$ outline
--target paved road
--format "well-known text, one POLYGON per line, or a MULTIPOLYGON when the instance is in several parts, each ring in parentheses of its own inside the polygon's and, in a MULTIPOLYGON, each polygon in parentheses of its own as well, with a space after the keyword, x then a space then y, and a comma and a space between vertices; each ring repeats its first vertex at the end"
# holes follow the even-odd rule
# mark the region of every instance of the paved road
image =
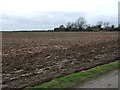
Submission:
POLYGON ((0 73, 0 90, 2 89, 2 75, 0 73))
POLYGON ((119 70, 117 69, 112 71, 111 71, 102 75, 91 80, 81 84, 76 87, 79 88, 118 88, 118 73, 120 77, 120 68, 119 70))

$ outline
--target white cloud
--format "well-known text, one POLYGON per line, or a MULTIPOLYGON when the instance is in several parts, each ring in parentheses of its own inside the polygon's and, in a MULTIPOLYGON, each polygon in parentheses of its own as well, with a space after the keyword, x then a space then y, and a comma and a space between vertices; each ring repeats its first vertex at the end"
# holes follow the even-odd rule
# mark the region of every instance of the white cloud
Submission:
POLYGON ((43 28, 51 28, 53 24, 53 26, 63 23, 63 24, 67 22, 67 21, 71 21, 78 18, 80 16, 81 16, 85 17, 88 21, 88 23, 92 23, 92 24, 96 23, 96 21, 100 20, 105 21, 106 19, 109 23, 109 21, 114 24, 117 24, 118 14, 118 1, 120 0, 0 0, 0 19, 1 21, 1 16, 6 16, 2 18, 3 27, 8 29, 8 28, 12 29, 13 27, 16 29, 18 29, 17 24, 19 21, 19 25, 20 23, 20 19, 24 21, 24 20, 27 21, 22 23, 19 26, 19 28, 24 28, 24 25, 25 23, 29 21, 33 21, 35 23, 29 24, 31 23, 26 24, 26 26, 25 28, 33 28, 33 27, 40 28, 40 26, 36 26, 35 24, 40 23, 41 26, 42 26, 42 23, 44 27, 42 27, 43 28), (51 25, 48 25, 49 19, 50 21, 51 19, 51 23, 49 23, 51 25), (12 28, 11 25, 11 24, 14 24, 12 28), (50 13, 51 12, 53 13, 50 13), (47 21, 44 21, 45 20, 47 21))
POLYGON ((9 11, 13 12, 22 13, 27 13, 41 11, 66 11, 70 12, 77 11, 83 11, 90 12, 88 11, 98 12, 102 13, 103 12, 107 13, 110 12, 112 13, 117 11, 117 6, 118 0, 1 0, 0 2, 0 6, 3 8, 0 8, 0 12, 11 12, 9 11))

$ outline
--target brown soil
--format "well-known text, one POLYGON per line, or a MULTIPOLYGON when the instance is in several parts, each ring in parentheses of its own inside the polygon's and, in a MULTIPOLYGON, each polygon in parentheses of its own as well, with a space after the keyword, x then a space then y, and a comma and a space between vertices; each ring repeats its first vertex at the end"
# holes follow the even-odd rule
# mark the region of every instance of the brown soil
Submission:
POLYGON ((118 33, 116 32, 91 32, 93 33, 85 32, 36 32, 32 33, 28 32, 21 32, 17 33, 3 33, 2 56, 2 66, 3 84, 4 88, 23 88, 29 86, 33 86, 41 84, 55 78, 60 77, 86 69, 102 64, 108 63, 112 61, 114 61, 118 59, 118 33))

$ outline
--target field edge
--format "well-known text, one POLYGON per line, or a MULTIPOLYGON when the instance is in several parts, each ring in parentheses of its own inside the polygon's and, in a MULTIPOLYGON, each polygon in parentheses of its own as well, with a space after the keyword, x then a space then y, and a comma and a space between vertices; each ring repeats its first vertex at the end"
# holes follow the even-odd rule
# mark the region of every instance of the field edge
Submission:
POLYGON ((63 77, 54 79, 50 81, 37 86, 32 87, 28 87, 22 90, 32 90, 38 88, 70 88, 76 85, 78 84, 76 83, 81 83, 93 78, 100 75, 104 73, 112 70, 118 68, 120 68, 120 61, 118 60, 119 61, 112 62, 108 64, 100 65, 90 69, 81 71, 73 74, 67 75, 63 77))

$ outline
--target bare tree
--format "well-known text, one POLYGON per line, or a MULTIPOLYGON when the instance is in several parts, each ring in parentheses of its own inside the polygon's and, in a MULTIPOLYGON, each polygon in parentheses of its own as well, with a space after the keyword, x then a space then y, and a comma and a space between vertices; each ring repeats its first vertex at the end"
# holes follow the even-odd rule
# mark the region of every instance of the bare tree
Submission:
POLYGON ((71 24, 71 28, 74 29, 76 29, 77 25, 76 26, 75 22, 72 22, 71 24))
POLYGON ((75 21, 75 25, 78 30, 82 30, 86 25, 86 21, 84 17, 80 17, 75 21))
POLYGON ((67 28, 70 29, 72 24, 72 22, 68 22, 66 25, 67 28))
POLYGON ((108 28, 108 27, 110 23, 109 22, 105 22, 103 23, 104 27, 104 28, 108 28))
POLYGON ((98 21, 97 23, 97 27, 100 28, 102 27, 103 23, 102 21, 98 21))
POLYGON ((70 31, 76 31, 76 26, 75 22, 68 22, 66 26, 69 32, 70 31))

